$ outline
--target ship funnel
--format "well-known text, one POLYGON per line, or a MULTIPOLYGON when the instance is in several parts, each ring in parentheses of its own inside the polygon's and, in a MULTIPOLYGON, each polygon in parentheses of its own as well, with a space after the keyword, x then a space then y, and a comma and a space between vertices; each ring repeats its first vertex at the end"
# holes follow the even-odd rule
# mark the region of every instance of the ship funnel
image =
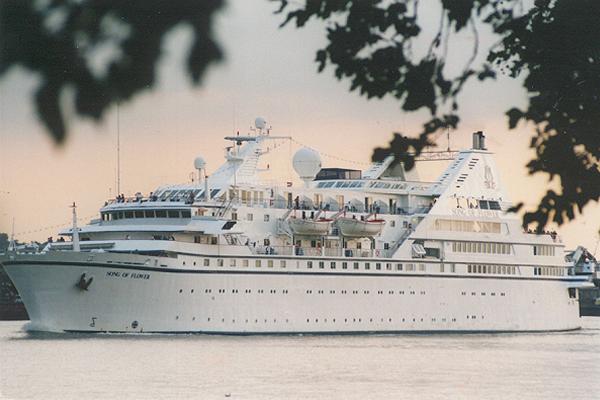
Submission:
POLYGON ((477 150, 486 150, 485 141, 485 136, 483 132, 482 131, 478 131, 473 133, 473 144, 472 149, 477 150))

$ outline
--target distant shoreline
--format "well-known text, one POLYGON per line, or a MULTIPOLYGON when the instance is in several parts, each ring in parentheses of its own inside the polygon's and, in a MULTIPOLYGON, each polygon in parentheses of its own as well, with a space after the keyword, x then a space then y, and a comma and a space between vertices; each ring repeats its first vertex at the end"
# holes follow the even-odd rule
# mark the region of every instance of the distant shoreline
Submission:
POLYGON ((27 312, 23 304, 21 303, 17 303, 13 304, 0 304, 0 321, 14 321, 29 320, 27 312))

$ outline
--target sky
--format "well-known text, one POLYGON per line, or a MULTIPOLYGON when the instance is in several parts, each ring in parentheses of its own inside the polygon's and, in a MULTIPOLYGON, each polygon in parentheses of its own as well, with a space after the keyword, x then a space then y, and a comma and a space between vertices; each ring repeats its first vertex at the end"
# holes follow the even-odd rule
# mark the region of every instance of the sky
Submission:
MULTIPOLYGON (((393 132, 416 133, 428 115, 423 113, 404 113, 394 99, 368 100, 349 90, 349 82, 335 80, 330 68, 319 74, 314 60, 316 51, 325 44, 324 26, 315 22, 299 30, 291 25, 279 29, 283 16, 273 14, 276 4, 262 0, 232 1, 217 16, 215 34, 226 56, 222 62, 210 67, 201 87, 192 87, 182 66, 189 35, 183 28, 174 32, 165 40, 158 87, 135 97, 133 101, 111 109, 100 124, 71 117, 69 136, 64 146, 55 145, 38 121, 30 101, 37 84, 36 79, 22 70, 14 69, 0 81, 0 232, 11 233, 13 221, 16 239, 43 241, 71 222, 70 203, 77 202, 79 217, 89 219, 97 215, 99 207, 116 193, 117 129, 120 133, 121 191, 129 196, 139 191, 147 194, 161 184, 189 182, 194 158, 200 155, 206 159, 209 173, 223 163, 224 136, 237 132, 246 133, 256 117, 264 117, 273 128, 273 135, 291 135, 297 143, 283 145, 264 161, 275 167, 265 178, 288 180, 293 177, 290 156, 301 144, 320 149, 324 167, 364 168, 369 161, 373 148, 384 145, 391 139, 393 132)), ((535 154, 528 148, 533 131, 528 125, 509 131, 505 111, 514 106, 525 106, 527 98, 518 80, 500 76, 496 81, 470 82, 459 97, 461 122, 457 130, 451 132, 450 146, 454 149, 470 148, 472 132, 482 130, 486 133, 488 148, 495 153, 502 180, 513 202, 523 202, 531 209, 550 186, 546 176, 528 176, 525 165, 535 154)), ((600 222, 600 207, 594 202, 576 220, 557 229, 570 249, 582 244, 593 252, 597 247, 600 222)), ((467 32, 450 45, 450 61, 463 59, 470 54, 472 36, 467 32)), ((441 162, 418 164, 420 178, 433 181, 446 165, 441 162)), ((437 24, 437 10, 423 10, 437 24)), ((444 134, 437 139, 441 149, 448 145, 444 134)), ((492 40, 484 31, 480 34, 483 44, 492 40)))

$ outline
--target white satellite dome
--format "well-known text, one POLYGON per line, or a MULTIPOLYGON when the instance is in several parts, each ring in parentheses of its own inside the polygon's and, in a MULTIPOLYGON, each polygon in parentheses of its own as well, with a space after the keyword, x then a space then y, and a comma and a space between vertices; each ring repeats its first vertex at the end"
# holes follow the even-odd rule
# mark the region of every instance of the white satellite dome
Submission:
POLYGON ((194 161, 194 165, 195 169, 199 170, 200 169, 204 169, 206 165, 206 162, 203 157, 199 156, 197 157, 196 157, 194 161))
POLYGON ((265 119, 261 117, 257 117, 255 120, 255 126, 256 128, 261 130, 266 128, 267 124, 266 120, 265 119))
POLYGON ((314 179, 317 174, 321 168, 321 158, 317 152, 308 148, 302 148, 295 153, 292 161, 294 169, 301 179, 305 181, 305 184, 314 179))

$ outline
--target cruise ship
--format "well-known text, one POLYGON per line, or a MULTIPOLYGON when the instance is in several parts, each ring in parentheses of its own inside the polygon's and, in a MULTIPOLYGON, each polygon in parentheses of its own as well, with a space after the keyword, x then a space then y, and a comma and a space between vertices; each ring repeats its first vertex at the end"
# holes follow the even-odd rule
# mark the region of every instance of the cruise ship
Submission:
POLYGON ((587 277, 574 274, 573 266, 565 262, 563 242, 555 233, 534 233, 523 229, 519 217, 507 211, 511 205, 481 131, 473 135, 473 148, 456 153, 436 182, 410 181, 401 163, 395 163, 393 155, 362 170, 322 167, 319 152, 301 147, 290 160, 303 183, 295 186, 288 182, 273 184, 262 179, 259 163, 270 142, 289 138, 271 135, 271 129, 260 117, 248 134, 228 136, 224 163, 208 176, 206 163, 200 156, 193 162, 201 178, 190 184, 164 185, 147 195, 119 196, 103 203, 98 218, 79 228, 74 207, 72 227, 59 233, 67 240, 51 243, 40 254, 5 254, 0 260, 19 291, 31 319, 27 329, 58 332, 181 333, 247 334, 558 331, 578 329, 580 324, 577 288, 589 285, 587 277))

